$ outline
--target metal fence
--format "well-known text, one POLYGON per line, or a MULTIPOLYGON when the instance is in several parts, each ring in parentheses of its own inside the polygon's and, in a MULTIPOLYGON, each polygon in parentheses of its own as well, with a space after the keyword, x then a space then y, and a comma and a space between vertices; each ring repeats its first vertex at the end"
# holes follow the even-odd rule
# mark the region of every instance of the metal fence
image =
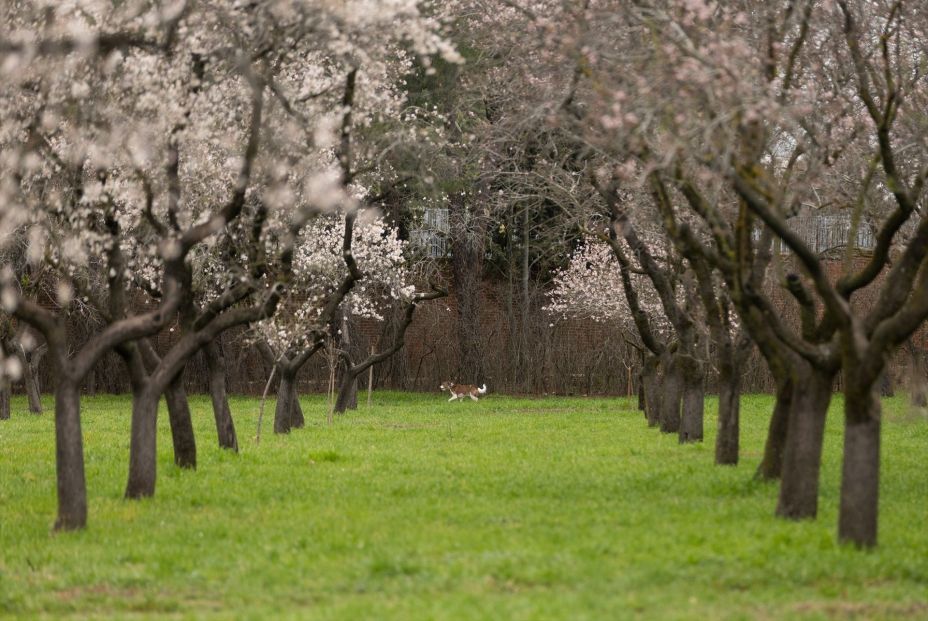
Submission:
MULTIPOLYGON (((873 230, 869 224, 862 221, 858 223, 856 233, 852 239, 852 220, 850 214, 817 215, 799 216, 788 219, 787 223, 792 231, 798 234, 805 243, 814 253, 822 255, 846 249, 850 243, 856 250, 871 251, 875 244, 873 230)), ((780 240, 776 240, 775 244, 780 253, 785 254, 789 253, 788 247, 780 240)))

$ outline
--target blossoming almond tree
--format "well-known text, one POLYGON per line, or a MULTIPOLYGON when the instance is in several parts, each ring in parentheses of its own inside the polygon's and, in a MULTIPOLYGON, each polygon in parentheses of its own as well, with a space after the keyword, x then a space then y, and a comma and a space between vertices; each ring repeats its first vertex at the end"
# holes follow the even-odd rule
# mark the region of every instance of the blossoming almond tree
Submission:
MULTIPOLYGON (((368 43, 383 40, 401 58, 400 41, 417 53, 451 52, 437 34, 437 25, 421 13, 417 2, 394 3, 365 15, 357 3, 328 7, 281 2, 245 7, 205 2, 191 8, 180 2, 166 7, 63 6, 50 12, 23 1, 3 7, 2 68, 7 77, 0 99, 3 116, 3 223, 29 230, 31 263, 52 265, 60 280, 56 298, 62 307, 85 299, 106 312, 105 327, 80 348, 71 347, 60 316, 38 299, 23 298, 17 274, 4 270, 4 299, 7 310, 44 333, 56 372, 56 421, 60 528, 81 528, 87 521, 77 384, 106 350, 157 332, 181 309, 191 276, 187 258, 195 247, 232 223, 244 210, 252 176, 258 176, 283 210, 294 207, 297 195, 284 181, 320 175, 304 175, 307 166, 319 172, 319 155, 345 114, 342 108, 306 124, 304 108, 328 92, 312 90, 322 77, 339 84, 338 65, 352 72, 368 50, 374 59, 362 76, 387 75, 382 47, 365 50, 368 43), (259 147, 261 129, 272 125, 276 136, 311 145, 294 167, 288 155, 259 147), (159 295, 155 309, 138 311, 133 285, 141 278, 155 284, 159 295), (270 91, 281 113, 265 118, 266 91, 270 91), (300 133, 288 131, 287 118, 300 118, 300 133)), ((153 434, 134 433, 129 495, 145 495, 153 490, 153 471, 134 468, 135 462, 153 464, 153 434), (140 494, 132 492, 135 474, 144 476, 140 494)), ((134 403, 135 430, 152 429, 159 390, 146 387, 146 397, 134 403)), ((164 358, 153 375, 176 376, 185 358, 179 351, 173 359, 164 358)), ((231 287, 203 312, 225 309, 241 300, 231 287)), ((257 318, 271 311, 281 289, 270 285, 260 304, 257 318)), ((313 207, 340 201, 338 192, 326 194, 309 185, 313 207)), ((194 339, 206 342, 232 320, 225 319, 194 339)), ((286 218, 287 227, 300 226, 300 218, 286 218)))
MULTIPOLYGON (((296 375, 306 362, 323 346, 325 339, 334 337, 343 324, 338 317, 382 319, 385 309, 394 304, 419 302, 433 298, 416 295, 407 243, 399 239, 397 230, 370 210, 361 213, 356 224, 354 216, 320 216, 310 223, 298 238, 294 259, 294 283, 291 296, 283 302, 282 311, 260 325, 256 335, 260 347, 280 378, 274 427, 275 433, 284 433, 302 425, 301 411, 297 400, 296 375), (353 225, 351 264, 345 261, 345 235, 353 225)), ((350 364, 343 386, 352 383, 357 375, 373 364, 387 358, 387 354, 369 363, 350 364)), ((390 354, 398 350, 400 343, 390 354)))
POLYGON ((844 375, 845 447, 838 539, 864 546, 876 544, 879 458, 879 379, 889 355, 923 322, 928 312, 925 289, 928 224, 921 215, 926 175, 923 62, 924 50, 919 46, 928 18, 921 2, 752 3, 725 7, 701 1, 639 3, 624 15, 624 27, 639 44, 637 55, 599 55, 590 72, 597 86, 591 117, 600 116, 600 144, 620 160, 638 160, 647 183, 665 186, 673 208, 665 211, 669 218, 683 220, 713 241, 708 256, 724 276, 743 320, 767 358, 787 369, 794 383, 778 513, 790 517, 812 517, 816 512, 822 434, 834 376, 844 375), (787 274, 782 284, 796 302, 802 325, 787 326, 751 276, 751 263, 760 250, 756 229, 766 226, 792 252, 801 272, 787 274), (846 213, 853 222, 837 279, 829 276, 817 251, 790 227, 788 218, 802 212, 846 213), (863 224, 875 231, 873 253, 858 254, 855 241, 863 224), (876 301, 867 308, 859 302, 866 294, 876 301))

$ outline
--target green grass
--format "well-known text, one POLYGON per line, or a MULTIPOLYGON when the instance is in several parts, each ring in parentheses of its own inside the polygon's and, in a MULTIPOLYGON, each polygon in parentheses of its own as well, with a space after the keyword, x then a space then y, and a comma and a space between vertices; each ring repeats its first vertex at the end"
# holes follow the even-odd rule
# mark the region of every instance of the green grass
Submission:
POLYGON ((14 401, 14 420, 0 422, 0 618, 366 619, 928 619, 928 422, 910 415, 901 398, 885 405, 880 548, 864 553, 835 544, 841 441, 840 403, 833 406, 827 430, 819 520, 793 524, 772 518, 777 488, 752 482, 772 402, 770 397, 746 397, 743 408, 742 464, 735 469, 712 466, 715 401, 709 401, 706 444, 684 446, 650 428, 627 399, 521 399, 491 395, 477 403, 445 403, 443 396, 375 393, 375 404, 325 425, 325 404, 319 397, 302 400, 309 426, 286 437, 273 437, 269 406, 260 447, 254 444, 257 401, 237 398, 232 404, 243 452, 237 456, 216 449, 208 399, 192 398, 199 443, 199 470, 182 472, 173 466, 166 416, 160 418, 158 490, 154 500, 123 501, 128 449, 129 401, 121 397, 87 398, 83 403, 90 518, 86 532, 54 535, 49 529, 55 517, 53 416, 29 417, 21 400, 14 401))

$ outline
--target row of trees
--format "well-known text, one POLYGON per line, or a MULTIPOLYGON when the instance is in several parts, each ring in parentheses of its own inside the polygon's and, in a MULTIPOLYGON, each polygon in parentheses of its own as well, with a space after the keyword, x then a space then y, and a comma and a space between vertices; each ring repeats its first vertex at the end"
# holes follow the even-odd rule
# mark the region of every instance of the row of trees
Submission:
MULTIPOLYGON (((716 463, 738 462, 740 368, 754 346, 764 356, 778 389, 759 477, 781 481, 777 514, 792 519, 815 517, 825 417, 837 377, 845 392, 845 440, 838 539, 869 547, 877 542, 880 417, 879 394, 888 359, 928 317, 928 226, 923 203, 928 160, 924 34, 928 25, 926 8, 895 0, 713 3, 705 0, 584 0, 474 0, 457 4, 455 35, 467 64, 444 68, 420 89, 435 99, 467 139, 448 143, 444 179, 471 181, 459 199, 449 199, 454 274, 466 301, 468 273, 482 269, 497 245, 510 250, 509 278, 521 277, 526 300, 530 278, 553 273, 552 313, 623 322, 642 359, 642 401, 649 423, 688 442, 702 439, 703 399, 709 375, 718 379, 720 402, 716 463), (844 215, 851 223, 844 246, 823 254, 790 227, 790 218, 812 214, 844 215), (797 322, 786 321, 772 292, 779 288, 792 302, 797 322), (873 248, 857 247, 863 230, 873 233, 873 248), (564 246, 578 249, 568 261, 564 246)), ((465 305, 458 306, 460 331, 472 334, 480 315, 465 305)), ((479 351, 474 357, 472 376, 480 378, 479 351)))
MULTIPOLYGON (((625 9, 594 1, 573 15, 584 34, 570 47, 575 79, 566 78, 557 121, 574 153, 586 163, 582 174, 600 196, 586 215, 591 240, 559 277, 555 307, 568 313, 579 299, 601 317, 617 316, 631 319, 644 357, 644 405, 649 421, 685 441, 700 438, 702 376, 709 351, 719 376, 720 404, 716 463, 737 462, 737 369, 751 339, 767 362, 779 388, 760 476, 782 480, 777 514, 795 519, 815 517, 824 423, 836 376, 843 376, 845 431, 838 539, 866 546, 876 545, 880 451, 880 385, 888 358, 928 318, 928 230, 923 191, 928 169, 925 52, 918 43, 928 23, 925 7, 901 2, 811 2, 714 4, 714 2, 637 2, 625 9), (788 224, 789 217, 807 213, 850 213, 852 228, 837 263, 818 254, 788 224), (783 321, 763 281, 775 277, 796 303, 801 319, 796 326, 783 321), (617 271, 626 299, 617 305, 618 285, 589 289, 592 274, 617 271), (862 255, 855 246, 861 226, 875 231, 875 248, 862 255), (770 251, 775 238, 792 252, 786 263, 770 251), (700 347, 702 324, 712 346, 700 347), (858 304, 865 291, 872 304, 858 304), (663 320, 654 322, 658 301, 663 320)), ((528 20, 548 19, 531 10, 528 20)))
MULTIPOLYGON (((105 352, 115 350, 124 360, 133 387, 128 498, 151 496, 156 488, 156 411, 161 394, 166 395, 177 465, 196 466, 196 445, 182 381, 183 369, 194 353, 205 349, 220 445, 234 450, 239 446, 225 393, 224 361, 216 340, 229 329, 249 325, 282 369, 276 431, 288 431, 296 411, 290 374, 333 333, 329 326, 351 312, 370 314, 397 303, 411 319, 417 304, 444 292, 416 293, 416 274, 404 244, 375 211, 382 191, 409 173, 419 147, 431 143, 425 112, 406 107, 401 78, 433 57, 459 60, 441 35, 441 22, 410 1, 374 7, 362 1, 325 5, 285 2, 239 5, 222 2, 128 4, 78 3, 54 7, 15 1, 0 9, 4 33, 0 56, 4 78, 0 98, 2 173, 0 192, 3 264, 2 281, 7 376, 17 375, 38 333, 54 370, 58 529, 83 528, 87 518, 79 387, 105 352), (67 328, 74 313, 93 314, 95 331, 81 340, 67 328), (172 346, 159 354, 148 339, 165 329, 175 332, 172 346)), ((401 346, 403 330, 383 352, 347 366, 350 379, 401 346)))
MULTIPOLYGON (((839 538, 866 547, 877 542, 881 378, 888 358, 928 317, 928 229, 923 192, 928 170, 924 36, 928 9, 896 0, 799 1, 714 3, 703 0, 458 0, 441 3, 298 3, 282 1, 231 7, 221 2, 44 11, 22 1, 3 9, 2 69, 7 76, 0 100, 4 169, 0 193, 4 239, 3 305, 18 322, 5 332, 4 351, 25 352, 12 338, 24 323, 43 336, 55 373, 61 528, 81 527, 86 517, 77 386, 104 352, 115 349, 125 360, 133 385, 132 461, 127 496, 149 495, 154 491, 154 421, 159 395, 167 395, 178 464, 195 464, 195 446, 179 378, 192 353, 205 349, 221 445, 237 446, 226 399, 219 335, 237 325, 257 325, 252 337, 280 380, 274 426, 281 433, 303 423, 294 387, 297 372, 329 336, 348 351, 347 314, 380 318, 398 300, 392 344, 362 361, 343 356, 338 408, 350 405, 357 376, 397 349, 417 303, 443 292, 416 293, 410 284, 429 279, 401 258, 404 232, 414 206, 444 204, 450 215, 451 276, 456 290, 461 381, 485 382, 480 342, 480 278, 496 269, 510 281, 510 309, 521 299, 515 366, 531 368, 529 308, 540 284, 554 282, 549 312, 621 323, 641 358, 641 401, 648 423, 687 442, 702 440, 706 377, 718 377, 720 404, 716 463, 735 464, 739 458, 739 367, 755 345, 777 383, 777 396, 759 477, 781 480, 777 514, 793 519, 815 517, 824 423, 836 376, 845 389, 845 440, 839 538), (790 228, 789 218, 810 213, 849 214, 847 246, 824 258, 790 228), (75 312, 95 313, 99 330, 77 343, 65 329, 64 317, 75 312), (147 340, 177 319, 180 337, 160 356, 147 340), (801 319, 785 322, 770 292, 785 290, 801 319), (863 227, 874 232, 875 247, 863 254, 855 243, 863 227), (364 221, 367 206, 381 206, 387 219, 364 221)), ((19 354, 6 365, 12 371, 28 366, 19 354)))

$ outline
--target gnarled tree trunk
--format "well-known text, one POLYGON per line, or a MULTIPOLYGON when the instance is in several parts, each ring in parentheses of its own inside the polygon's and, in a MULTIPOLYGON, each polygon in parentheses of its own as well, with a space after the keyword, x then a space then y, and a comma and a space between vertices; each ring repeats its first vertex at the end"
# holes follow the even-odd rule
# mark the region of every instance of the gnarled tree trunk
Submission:
POLYGON ((781 517, 792 519, 814 518, 817 513, 819 478, 824 431, 828 408, 832 394, 833 373, 815 369, 805 363, 796 367, 793 382, 794 388, 784 451, 780 493, 776 514, 781 517))
POLYGON ((204 350, 209 374, 208 378, 210 394, 217 432, 219 446, 237 452, 238 448, 237 437, 228 401, 226 381, 226 370, 223 352, 218 338, 205 346, 204 350))

